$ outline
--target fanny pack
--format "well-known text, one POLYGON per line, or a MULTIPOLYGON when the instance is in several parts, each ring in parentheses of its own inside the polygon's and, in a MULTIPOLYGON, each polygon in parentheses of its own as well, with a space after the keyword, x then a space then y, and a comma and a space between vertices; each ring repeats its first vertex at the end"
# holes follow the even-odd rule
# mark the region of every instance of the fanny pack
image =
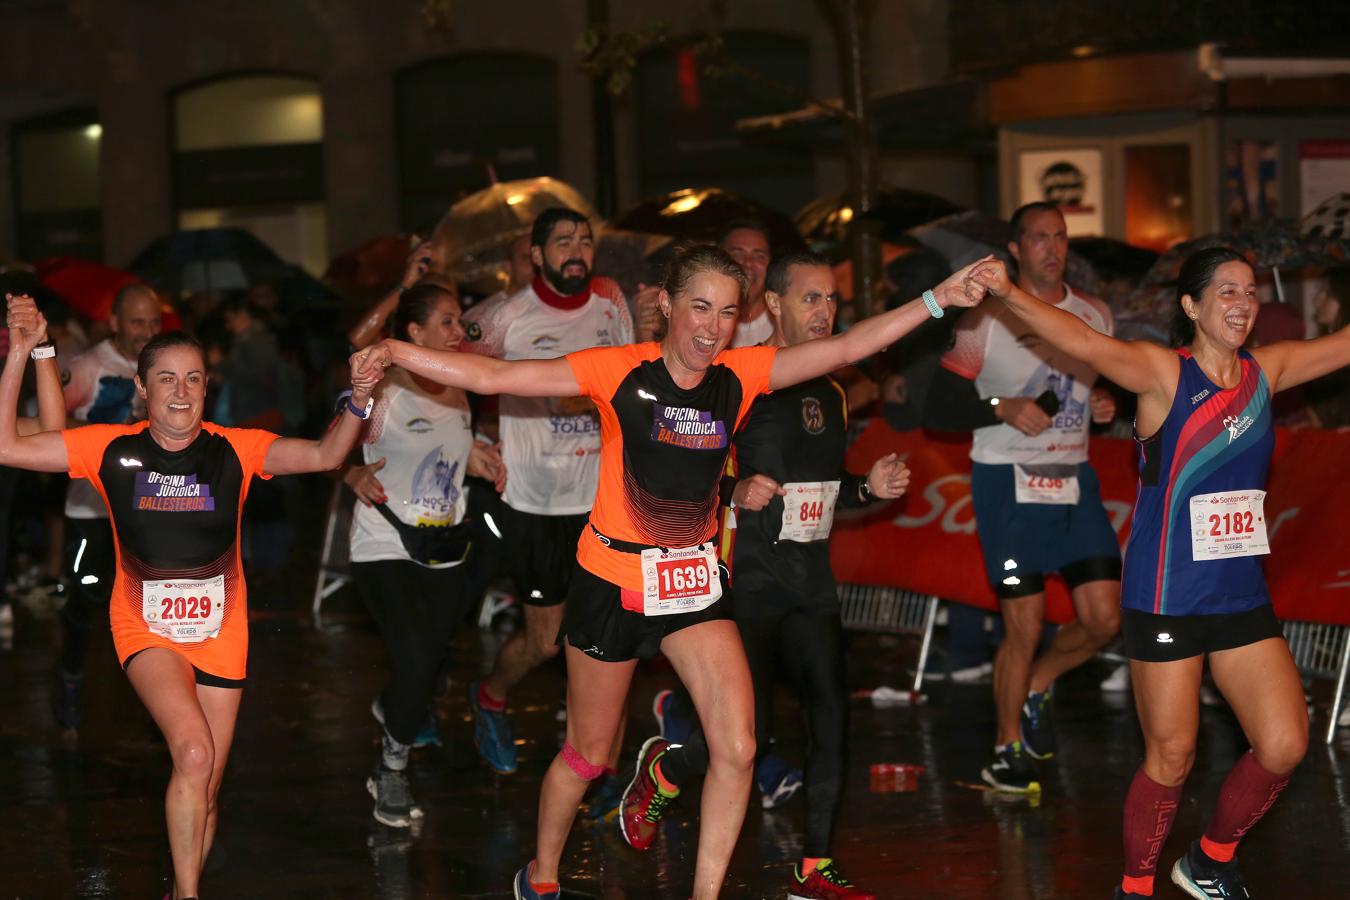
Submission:
POLYGON ((372 505, 396 530, 405 549, 414 561, 427 565, 439 565, 449 563, 462 563, 468 556, 472 547, 469 523, 464 521, 454 525, 437 526, 423 525, 410 525, 400 519, 383 503, 372 505))

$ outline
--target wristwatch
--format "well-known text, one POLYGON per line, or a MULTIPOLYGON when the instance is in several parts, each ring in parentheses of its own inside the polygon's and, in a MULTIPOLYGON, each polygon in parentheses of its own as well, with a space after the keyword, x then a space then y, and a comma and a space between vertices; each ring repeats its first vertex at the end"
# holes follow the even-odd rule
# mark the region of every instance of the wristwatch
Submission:
POLYGON ((338 398, 338 408, 341 409, 344 402, 346 409, 358 418, 362 420, 367 420, 370 416, 373 409, 374 401, 374 396, 369 397, 364 406, 358 406, 353 401, 353 392, 349 390, 341 393, 338 398))
POLYGON ((357 406, 353 401, 352 397, 347 397, 347 409, 359 418, 366 421, 370 416, 373 409, 374 401, 373 396, 368 398, 363 407, 357 406))

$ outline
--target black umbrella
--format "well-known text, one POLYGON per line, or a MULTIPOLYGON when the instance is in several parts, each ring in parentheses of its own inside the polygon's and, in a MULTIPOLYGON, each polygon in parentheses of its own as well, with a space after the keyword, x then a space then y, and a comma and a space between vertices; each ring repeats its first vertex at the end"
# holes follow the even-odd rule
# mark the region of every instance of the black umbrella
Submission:
MULTIPOLYGON (((910 229, 960 211, 961 207, 939 196, 918 191, 887 187, 879 192, 877 205, 870 217, 881 222, 881 240, 895 242, 910 229)), ((855 216, 855 211, 842 193, 822 197, 801 208, 794 217, 797 227, 807 242, 814 246, 826 248, 846 243, 849 224, 855 216)))
POLYGON ((800 233, 789 218, 757 201, 717 188, 688 188, 646 199, 613 220, 613 226, 624 230, 671 236, 680 239, 700 241, 716 241, 727 224, 738 219, 755 219, 769 230, 771 247, 776 254, 800 248, 803 244, 800 233))
POLYGON ((267 245, 247 231, 237 228, 213 228, 180 231, 155 240, 140 252, 129 266, 129 270, 156 288, 172 295, 208 291, 246 290, 255 284, 274 282, 292 275, 292 267, 285 262, 267 245))

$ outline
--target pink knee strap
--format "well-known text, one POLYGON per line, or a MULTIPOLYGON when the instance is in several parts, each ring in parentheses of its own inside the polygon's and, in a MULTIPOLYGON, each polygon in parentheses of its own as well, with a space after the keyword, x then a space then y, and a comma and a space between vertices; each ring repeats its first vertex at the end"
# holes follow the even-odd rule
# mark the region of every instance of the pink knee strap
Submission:
POLYGON ((589 763, 570 743, 565 742, 561 751, 561 757, 564 762, 577 776, 586 781, 592 781, 605 772, 605 766, 589 763))

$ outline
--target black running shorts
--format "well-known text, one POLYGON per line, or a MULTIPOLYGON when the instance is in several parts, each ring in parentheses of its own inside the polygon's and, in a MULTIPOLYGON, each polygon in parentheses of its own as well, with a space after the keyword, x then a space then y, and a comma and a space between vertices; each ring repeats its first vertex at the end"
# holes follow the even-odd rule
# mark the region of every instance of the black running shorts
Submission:
POLYGON ((1129 659, 1147 662, 1169 662, 1248 645, 1265 639, 1283 636, 1282 626, 1268 603, 1242 613, 1178 616, 1160 615, 1129 609, 1122 609, 1122 628, 1125 644, 1125 654, 1129 659))
POLYGON ((502 531, 506 569, 516 584, 521 602, 534 606, 557 606, 566 598, 577 553, 578 540, 590 514, 562 515, 543 515, 518 511, 502 503, 502 531))
POLYGON ((725 566, 719 563, 723 593, 718 601, 701 611, 658 616, 647 616, 623 609, 619 587, 598 577, 577 564, 572 577, 558 641, 566 641, 595 659, 610 662, 620 662, 637 658, 648 659, 658 656, 663 638, 682 629, 704 622, 730 618, 731 603, 729 580, 725 566))

